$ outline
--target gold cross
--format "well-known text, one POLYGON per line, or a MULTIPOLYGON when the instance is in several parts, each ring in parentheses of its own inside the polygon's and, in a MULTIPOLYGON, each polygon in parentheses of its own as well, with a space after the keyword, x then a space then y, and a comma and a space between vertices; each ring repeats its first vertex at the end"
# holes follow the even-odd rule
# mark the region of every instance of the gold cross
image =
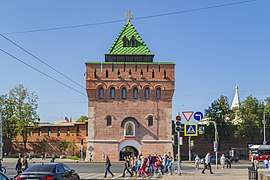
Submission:
POLYGON ((125 15, 125 16, 128 20, 129 22, 131 18, 132 20, 133 16, 132 11, 130 10, 128 10, 125 15))

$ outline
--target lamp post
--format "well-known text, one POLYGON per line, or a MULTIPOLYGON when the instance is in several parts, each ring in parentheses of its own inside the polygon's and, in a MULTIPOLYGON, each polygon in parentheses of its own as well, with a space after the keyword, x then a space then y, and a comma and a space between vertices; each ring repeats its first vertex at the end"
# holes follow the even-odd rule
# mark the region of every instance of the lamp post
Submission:
POLYGON ((263 127, 264 125, 263 129, 264 127, 264 136, 263 145, 266 145, 267 144, 266 137, 266 121, 265 117, 266 105, 264 105, 263 118, 262 123, 263 121, 263 127))
POLYGON ((218 169, 218 163, 217 156, 218 142, 218 134, 217 125, 215 121, 210 121, 209 118, 205 118, 201 120, 200 119, 199 124, 204 124, 213 123, 214 125, 215 131, 215 135, 214 148, 216 159, 216 169, 218 169))

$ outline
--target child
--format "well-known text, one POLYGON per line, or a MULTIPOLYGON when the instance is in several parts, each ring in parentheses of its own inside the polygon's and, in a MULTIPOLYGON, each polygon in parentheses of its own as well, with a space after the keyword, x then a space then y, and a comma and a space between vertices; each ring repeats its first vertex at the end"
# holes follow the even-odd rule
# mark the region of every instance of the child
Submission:
POLYGON ((198 169, 199 168, 200 160, 199 156, 197 155, 196 154, 195 161, 195 168, 198 169))
POLYGON ((268 166, 269 162, 266 158, 264 161, 265 170, 266 169, 268 169, 268 166))

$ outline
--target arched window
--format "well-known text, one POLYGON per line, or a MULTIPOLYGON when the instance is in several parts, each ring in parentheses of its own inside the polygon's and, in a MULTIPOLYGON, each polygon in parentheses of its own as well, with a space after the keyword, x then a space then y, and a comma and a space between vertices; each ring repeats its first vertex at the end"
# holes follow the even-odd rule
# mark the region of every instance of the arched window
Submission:
POLYGON ((70 128, 68 126, 67 131, 67 136, 70 136, 70 128))
POLYGON ((138 88, 136 86, 133 90, 133 97, 134 99, 138 99, 138 88))
POLYGON ((127 136, 135 136, 135 127, 134 123, 133 123, 129 121, 129 123, 128 121, 125 125, 125 129, 123 130, 125 130, 124 135, 127 136))
POLYGON ((106 118, 106 124, 107 126, 111 126, 112 124, 112 120, 111 116, 108 115, 106 118))
POLYGON ((127 94, 127 90, 124 86, 124 88, 122 88, 122 99, 126 99, 127 94))
POLYGON ((131 41, 131 45, 132 47, 136 47, 136 38, 133 36, 132 35, 131 41))
POLYGON ((128 40, 126 36, 124 36, 122 40, 123 42, 123 47, 128 47, 128 40))
POLYGON ((110 89, 110 97, 111 99, 115 99, 115 89, 116 88, 112 87, 110 89))
POLYGON ((148 127, 153 126, 153 116, 148 116, 148 127))
POLYGON ((145 99, 149 99, 150 88, 149 90, 148 86, 146 89, 145 87, 145 99))
POLYGON ((161 99, 161 88, 157 88, 156 94, 157 98, 157 99, 161 99))
POLYGON ((99 91, 99 99, 103 99, 104 97, 104 92, 103 88, 100 88, 99 91))

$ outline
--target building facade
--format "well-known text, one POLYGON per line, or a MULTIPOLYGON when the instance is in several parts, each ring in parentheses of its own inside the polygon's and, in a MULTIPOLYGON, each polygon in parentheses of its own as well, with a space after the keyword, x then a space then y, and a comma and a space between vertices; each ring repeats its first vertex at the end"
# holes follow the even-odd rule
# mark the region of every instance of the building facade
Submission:
POLYGON ((165 152, 172 152, 172 143, 171 139, 172 131, 172 99, 174 92, 174 68, 175 64, 171 62, 153 62, 154 56, 150 51, 129 20, 128 20, 116 39, 109 51, 105 56, 105 62, 86 62, 86 88, 88 96, 88 114, 89 118, 88 125, 89 132, 87 154, 91 153, 95 161, 100 161, 107 153, 112 161, 116 161, 120 160, 126 155, 137 155, 141 153, 145 155, 156 153, 161 155, 165 152))

